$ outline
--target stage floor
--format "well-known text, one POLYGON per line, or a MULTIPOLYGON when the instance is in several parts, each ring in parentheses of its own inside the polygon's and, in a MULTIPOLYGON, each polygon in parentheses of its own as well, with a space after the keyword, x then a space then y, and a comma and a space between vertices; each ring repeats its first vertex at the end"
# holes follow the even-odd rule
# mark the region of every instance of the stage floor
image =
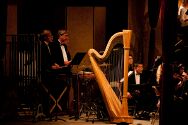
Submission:
MULTIPOLYGON (((78 119, 78 120, 73 119, 69 119, 72 118, 67 115, 63 115, 65 116, 58 116, 59 120, 55 121, 55 120, 50 121, 47 119, 39 120, 36 122, 32 122, 32 120, 30 119, 25 119, 12 121, 0 122, 1 125, 89 125, 93 124, 98 125, 107 125, 105 124, 111 125, 115 125, 117 124, 112 124, 107 120, 99 121, 101 120, 94 119, 94 123, 92 118, 88 119, 88 120, 87 122, 87 118, 83 116, 78 119)), ((129 125, 159 125, 159 120, 157 119, 154 123, 154 124, 151 123, 151 120, 143 120, 133 119, 133 124, 129 124, 129 125)))

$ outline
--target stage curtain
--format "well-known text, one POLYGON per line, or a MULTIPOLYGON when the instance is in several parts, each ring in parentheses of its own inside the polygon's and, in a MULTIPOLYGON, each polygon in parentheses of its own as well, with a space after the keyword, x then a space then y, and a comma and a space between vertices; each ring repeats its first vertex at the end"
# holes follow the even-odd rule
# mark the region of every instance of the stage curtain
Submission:
MULTIPOLYGON (((0 80, 4 81, 3 80, 3 64, 2 59, 4 55, 6 46, 6 28, 7 24, 6 26, 7 22, 7 0, 0 0, 0 18, 1 16, 0 23, 0 80)), ((1 83, 3 83, 2 81, 1 83)))
POLYGON ((148 0, 148 7, 149 23, 151 28, 150 32, 149 45, 149 49, 148 60, 149 58, 148 62, 148 66, 150 69, 153 64, 155 56, 155 39, 156 41, 155 34, 157 25, 159 17, 160 8, 161 2, 161 0, 148 0))

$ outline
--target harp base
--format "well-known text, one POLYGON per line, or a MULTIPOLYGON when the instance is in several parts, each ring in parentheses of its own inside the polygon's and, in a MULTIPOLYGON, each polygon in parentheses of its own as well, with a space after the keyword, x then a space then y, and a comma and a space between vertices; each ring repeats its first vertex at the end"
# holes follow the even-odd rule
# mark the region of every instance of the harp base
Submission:
POLYGON ((134 123, 133 122, 133 117, 131 116, 119 116, 121 117, 117 117, 111 118, 111 122, 114 123, 122 123, 122 125, 126 125, 134 123))

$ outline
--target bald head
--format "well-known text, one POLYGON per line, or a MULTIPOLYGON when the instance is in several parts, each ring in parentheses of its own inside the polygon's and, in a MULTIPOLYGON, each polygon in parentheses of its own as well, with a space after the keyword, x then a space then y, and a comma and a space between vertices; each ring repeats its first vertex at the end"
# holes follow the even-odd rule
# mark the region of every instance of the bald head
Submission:
POLYGON ((53 40, 53 36, 50 30, 46 29, 44 30, 43 30, 40 36, 41 41, 52 42, 53 40))

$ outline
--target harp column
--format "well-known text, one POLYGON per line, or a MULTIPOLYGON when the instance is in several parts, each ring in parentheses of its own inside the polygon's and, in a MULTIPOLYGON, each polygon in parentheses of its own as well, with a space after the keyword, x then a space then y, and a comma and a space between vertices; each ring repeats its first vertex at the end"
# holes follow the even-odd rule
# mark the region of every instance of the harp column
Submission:
POLYGON ((130 44, 132 32, 131 30, 123 30, 123 40, 124 44, 123 42, 124 48, 124 86, 123 90, 122 105, 122 110, 124 111, 122 115, 128 116, 128 107, 127 98, 128 82, 128 60, 129 56, 130 44))

